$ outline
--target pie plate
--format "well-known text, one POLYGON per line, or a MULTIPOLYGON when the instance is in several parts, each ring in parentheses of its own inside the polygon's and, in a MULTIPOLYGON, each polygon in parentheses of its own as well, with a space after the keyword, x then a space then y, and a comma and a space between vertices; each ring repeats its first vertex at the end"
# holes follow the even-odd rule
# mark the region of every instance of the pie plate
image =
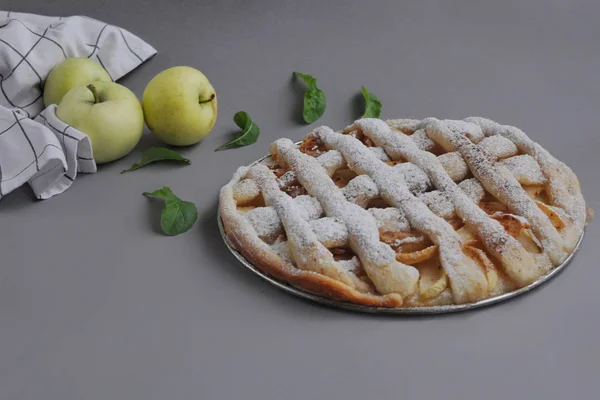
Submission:
MULTIPOLYGON (((376 314, 411 315, 425 315, 450 313, 470 310, 495 304, 511 299, 535 289, 559 274, 571 262, 579 248, 585 233, 584 229, 574 249, 564 261, 549 272, 530 284, 514 291, 491 297, 472 303, 452 305, 421 307, 373 307, 329 299, 295 287, 287 283, 280 281, 257 268, 240 253, 235 248, 225 233, 219 210, 217 214, 219 230, 226 245, 229 250, 241 264, 258 276, 280 289, 297 296, 326 306, 358 312, 376 314)), ((267 155, 251 164, 252 166, 263 161, 270 156, 267 155)))

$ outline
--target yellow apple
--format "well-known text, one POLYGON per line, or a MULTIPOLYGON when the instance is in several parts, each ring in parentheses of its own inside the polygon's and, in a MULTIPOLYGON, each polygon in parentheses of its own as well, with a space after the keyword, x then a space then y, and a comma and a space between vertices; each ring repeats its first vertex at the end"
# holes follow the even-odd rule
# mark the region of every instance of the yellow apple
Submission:
POLYGON ((93 82, 102 81, 111 81, 111 77, 101 65, 94 61, 84 57, 78 58, 69 58, 56 65, 49 74, 44 84, 43 93, 44 104, 46 107, 52 104, 59 104, 64 95, 71 89, 77 86, 86 85, 93 82))
POLYGON ((198 70, 187 66, 179 66, 167 69, 156 75, 147 85, 143 94, 142 104, 146 123, 155 136, 169 144, 179 146, 185 146, 197 143, 209 134, 215 123, 217 116, 217 101, 216 92, 204 74, 198 70))
POLYGON ((78 86, 69 91, 63 98, 58 106, 56 114, 59 119, 86 134, 90 137, 94 159, 99 164, 116 160, 128 154, 137 144, 141 137, 144 125, 143 110, 137 97, 127 88, 114 82, 98 82, 85 86, 78 86))

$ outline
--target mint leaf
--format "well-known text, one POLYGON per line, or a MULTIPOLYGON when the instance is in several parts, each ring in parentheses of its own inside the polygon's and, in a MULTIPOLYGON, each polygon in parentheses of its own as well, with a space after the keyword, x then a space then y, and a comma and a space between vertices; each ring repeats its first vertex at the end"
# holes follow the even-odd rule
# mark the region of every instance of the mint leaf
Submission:
POLYGON ((170 236, 178 235, 187 231, 194 225, 198 217, 196 206, 192 203, 187 201, 178 200, 174 201, 167 201, 161 215, 160 225, 164 233, 170 236))
POLYGON ((155 162, 166 161, 173 161, 182 162, 187 164, 191 164, 190 160, 184 157, 177 152, 173 150, 163 147, 151 147, 145 151, 142 155, 140 160, 135 163, 129 168, 122 171, 121 170, 121 174, 133 171, 155 162))
POLYGON ((149 198, 162 199, 160 200, 178 199, 177 197, 172 191, 169 187, 164 187, 151 192, 144 192, 143 195, 149 198))
POLYGON ((316 83, 317 81, 315 78, 308 74, 304 74, 299 72, 295 72, 295 75, 304 81, 310 91, 312 89, 317 89, 316 83))
POLYGON ((303 112, 303 119, 308 124, 312 123, 319 119, 324 113, 326 106, 326 96, 324 92, 317 87, 317 80, 310 75, 297 72, 293 73, 299 78, 304 81, 307 86, 307 90, 304 95, 303 112))
POLYGON ((260 129, 252 120, 248 113, 240 111, 235 114, 233 119, 236 124, 243 131, 232 140, 216 148, 215 151, 249 145, 254 143, 257 141, 260 134, 260 129))
POLYGON ((365 112, 361 118, 378 118, 380 115, 382 109, 382 105, 380 101, 374 94, 369 92, 363 85, 361 89, 365 102, 365 112))
POLYGON ((171 189, 166 187, 150 192, 144 192, 143 195, 147 197, 164 200, 165 204, 161 213, 160 225, 163 232, 169 236, 174 236, 188 231, 194 224, 197 221, 198 215, 196 207, 193 202, 184 201, 179 198, 173 193, 171 189))
POLYGON ((303 118, 305 122, 309 124, 314 122, 320 118, 324 113, 326 105, 326 97, 324 92, 319 89, 312 90, 308 90, 305 94, 304 99, 303 118))

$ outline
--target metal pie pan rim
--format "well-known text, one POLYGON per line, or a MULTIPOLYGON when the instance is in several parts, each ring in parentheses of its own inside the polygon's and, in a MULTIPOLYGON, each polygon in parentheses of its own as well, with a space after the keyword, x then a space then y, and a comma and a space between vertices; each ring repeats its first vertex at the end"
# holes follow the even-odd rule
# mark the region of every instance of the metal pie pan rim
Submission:
MULTIPOLYGON (((218 227, 223 240, 229 250, 242 265, 263 279, 282 290, 305 299, 331 307, 358 312, 376 314, 411 315, 426 315, 451 313, 470 310, 496 304, 516 297, 526 293, 536 288, 555 277, 572 261, 582 242, 585 232, 585 227, 573 250, 564 261, 549 272, 530 284, 511 292, 488 298, 472 303, 450 305, 419 307, 377 307, 367 306, 341 301, 337 301, 302 290, 284 282, 278 280, 257 268, 240 253, 235 248, 225 233, 220 213, 220 206, 217 210, 218 227)), ((251 166, 261 162, 270 156, 267 155, 249 165, 251 166)))

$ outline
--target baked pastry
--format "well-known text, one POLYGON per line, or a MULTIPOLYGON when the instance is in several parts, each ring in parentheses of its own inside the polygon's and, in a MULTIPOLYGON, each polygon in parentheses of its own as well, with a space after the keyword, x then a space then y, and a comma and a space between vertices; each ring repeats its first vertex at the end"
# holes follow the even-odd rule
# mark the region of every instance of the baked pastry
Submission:
POLYGON ((336 300, 378 307, 415 307, 470 303, 512 291, 532 283, 563 262, 575 248, 586 225, 586 207, 577 177, 572 171, 519 129, 477 117, 462 120, 406 120, 360 119, 338 133, 327 127, 315 128, 299 146, 287 139, 276 140, 270 147, 270 157, 252 166, 239 168, 220 192, 220 214, 225 232, 233 245, 248 261, 267 274, 303 290, 336 300))

